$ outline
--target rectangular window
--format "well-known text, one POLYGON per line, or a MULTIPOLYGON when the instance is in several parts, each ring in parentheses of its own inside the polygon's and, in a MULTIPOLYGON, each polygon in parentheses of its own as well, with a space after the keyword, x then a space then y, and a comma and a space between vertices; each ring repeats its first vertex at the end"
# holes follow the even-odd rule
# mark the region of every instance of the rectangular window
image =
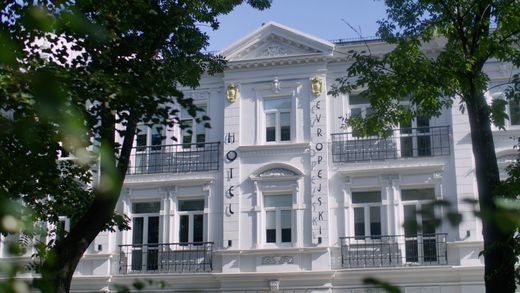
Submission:
POLYGON ((520 103, 513 100, 509 100, 509 116, 510 124, 513 125, 520 125, 520 103))
POLYGON ((436 232, 436 225, 433 201, 435 200, 435 195, 434 188, 425 188, 421 189, 401 189, 401 199, 403 203, 404 223, 405 244, 406 262, 437 262, 437 242, 435 234, 436 232))
POLYGON ((204 199, 192 199, 188 200, 178 200, 179 220, 179 243, 198 242, 204 242, 204 206, 205 204, 204 199))
POLYGON ((401 133, 400 144, 401 156, 404 157, 431 156, 432 152, 430 124, 429 118, 421 116, 419 116, 414 120, 413 120, 408 123, 404 123, 400 125, 400 135, 401 133))
POLYGON ((162 162, 162 158, 161 153, 163 141, 163 135, 164 127, 160 125, 138 125, 136 136, 135 161, 133 167, 135 173, 153 173, 161 170, 162 162))
POLYGON ((382 233, 381 216, 381 191, 361 191, 359 192, 352 192, 352 199, 354 223, 354 235, 356 239, 363 240, 369 237, 372 239, 379 239, 382 233))
POLYGON ((291 140, 291 98, 271 98, 264 100, 265 124, 265 132, 266 142, 289 141, 291 140))
MULTIPOLYGON (((181 116, 181 120, 180 125, 183 148, 191 148, 193 144, 202 147, 206 141, 206 129, 204 123, 195 118, 190 115, 186 109, 182 108, 180 116, 181 116)), ((199 105, 198 107, 204 111, 198 111, 196 115, 205 115, 207 111, 207 105, 199 105)))
POLYGON ((292 243, 292 194, 281 194, 279 195, 265 195, 264 198, 265 219, 266 243, 292 243))
POLYGON ((136 202, 132 204, 132 249, 131 268, 133 271, 154 270, 158 270, 158 254, 160 226, 159 220, 160 202, 136 202))

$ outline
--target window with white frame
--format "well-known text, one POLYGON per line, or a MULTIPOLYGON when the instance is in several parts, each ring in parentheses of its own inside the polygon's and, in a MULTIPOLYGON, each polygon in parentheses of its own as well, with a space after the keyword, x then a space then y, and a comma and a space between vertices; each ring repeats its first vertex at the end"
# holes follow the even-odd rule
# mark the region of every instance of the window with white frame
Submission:
POLYGON ((432 151, 430 129, 430 122, 429 118, 420 116, 415 119, 411 120, 409 123, 400 125, 400 148, 402 157, 430 156, 432 155, 432 151))
POLYGON ((178 202, 179 226, 179 243, 195 243, 204 241, 204 207, 205 203, 204 199, 179 199, 178 202))
POLYGON ((142 173, 153 172, 159 169, 162 165, 161 156, 164 133, 164 127, 160 125, 153 125, 151 126, 142 124, 137 127, 137 132, 135 142, 135 160, 132 172, 137 173, 142 173))
MULTIPOLYGON (((520 126, 520 102, 513 100, 507 100, 506 107, 506 114, 508 115, 509 119, 505 122, 505 126, 520 126)), ((496 99, 501 99, 506 100, 506 90, 512 85, 509 83, 500 83, 490 87, 488 93, 491 99, 491 100, 496 99)))
POLYGON ((150 201, 148 202, 136 202, 132 203, 132 245, 131 268, 134 271, 149 270, 156 270, 158 267, 158 261, 160 234, 160 227, 159 214, 161 205, 159 201, 150 201))
MULTIPOLYGON (((203 122, 197 122, 197 119, 191 116, 186 109, 182 108, 181 111, 181 133, 183 148, 190 148, 194 144, 203 144, 206 140, 206 129, 203 122)), ((203 110, 202 112, 204 115, 207 111, 207 105, 197 105, 197 107, 203 110)), ((200 114, 200 111, 196 112, 200 114)))
POLYGON ((160 150, 162 144, 164 127, 160 125, 144 125, 142 124, 137 126, 136 143, 136 152, 143 152, 151 150, 160 150))
MULTIPOLYGON (((349 101, 349 117, 354 117, 365 118, 371 113, 372 109, 369 101, 367 98, 357 95, 350 95, 348 99, 349 101)), ((361 136, 359 134, 354 131, 352 131, 352 136, 355 137, 361 136)))
POLYGON ((355 238, 361 240, 368 238, 375 239, 379 239, 382 233, 381 216, 381 191, 356 191, 352 193, 352 204, 353 212, 354 234, 355 238))
POLYGON ((435 235, 436 231, 435 220, 435 214, 433 202, 435 199, 435 193, 434 188, 415 188, 411 189, 401 189, 401 198, 403 207, 404 223, 405 250, 407 262, 433 262, 437 261, 437 240, 435 235))
POLYGON ((274 243, 276 244, 289 243, 293 242, 292 230, 292 194, 264 194, 263 198, 264 200, 265 224, 265 235, 266 243, 274 243))
POLYGON ((272 142, 291 141, 291 100, 288 96, 284 98, 266 98, 263 102, 264 106, 265 120, 265 142, 272 142))

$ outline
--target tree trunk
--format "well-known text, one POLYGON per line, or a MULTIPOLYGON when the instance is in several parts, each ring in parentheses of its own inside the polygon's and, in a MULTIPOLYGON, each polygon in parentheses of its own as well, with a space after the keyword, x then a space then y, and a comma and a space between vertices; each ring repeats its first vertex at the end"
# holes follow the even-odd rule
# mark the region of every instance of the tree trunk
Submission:
POLYGON ((486 104, 484 96, 477 90, 473 90, 466 99, 466 101, 471 131, 472 145, 475 163, 475 169, 477 181, 480 209, 482 215, 484 246, 485 274, 485 280, 486 292, 491 293, 500 292, 502 293, 515 292, 515 287, 514 264, 516 259, 514 255, 512 241, 513 231, 504 231, 499 228, 495 219, 497 208, 494 200, 499 196, 495 193, 500 183, 499 173, 489 115, 489 109, 486 104))
POLYGON ((95 196, 91 205, 82 217, 78 219, 67 236, 56 244, 45 258, 41 270, 41 278, 34 281, 34 285, 44 293, 69 293, 74 272, 85 251, 101 231, 105 230, 112 217, 120 194, 127 169, 137 123, 133 116, 129 118, 125 132, 124 140, 117 160, 115 153, 115 117, 110 113, 110 109, 106 109, 102 124, 103 128, 99 154, 100 158, 100 181, 94 192, 95 196))

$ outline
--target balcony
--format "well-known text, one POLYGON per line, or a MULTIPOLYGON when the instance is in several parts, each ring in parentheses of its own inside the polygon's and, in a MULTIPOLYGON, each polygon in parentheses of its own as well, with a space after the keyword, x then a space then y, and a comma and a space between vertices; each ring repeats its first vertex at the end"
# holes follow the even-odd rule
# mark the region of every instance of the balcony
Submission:
POLYGON ((438 233, 436 234, 427 234, 410 236, 400 235, 389 235, 346 237, 340 237, 341 246, 342 268, 367 268, 388 267, 411 266, 446 265, 448 262, 447 256, 446 233, 438 233))
POLYGON ((198 242, 196 243, 178 243, 156 244, 141 244, 119 245, 120 249, 119 264, 119 274, 146 273, 192 273, 211 272, 213 261, 213 242, 198 242))
POLYGON ((183 144, 169 145, 143 146, 135 147, 132 151, 128 171, 128 175, 167 173, 180 173, 219 170, 220 142, 210 142, 208 143, 183 144))
POLYGON ((352 133, 340 133, 332 134, 332 158, 334 163, 357 162, 394 159, 416 157, 429 157, 450 155, 450 139, 449 126, 440 126, 436 127, 406 128, 397 129, 393 131, 392 135, 386 138, 378 137, 359 137, 352 133))

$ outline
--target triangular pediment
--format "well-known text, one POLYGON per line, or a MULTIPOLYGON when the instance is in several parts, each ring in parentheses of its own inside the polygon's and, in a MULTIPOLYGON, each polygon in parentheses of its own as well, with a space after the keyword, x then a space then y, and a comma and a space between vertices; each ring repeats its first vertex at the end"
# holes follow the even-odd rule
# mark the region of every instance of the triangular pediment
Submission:
POLYGON ((268 22, 258 29, 220 52, 218 53, 230 61, 254 60, 292 56, 319 55, 331 55, 333 50, 334 45, 329 42, 284 26, 274 22, 268 22))

